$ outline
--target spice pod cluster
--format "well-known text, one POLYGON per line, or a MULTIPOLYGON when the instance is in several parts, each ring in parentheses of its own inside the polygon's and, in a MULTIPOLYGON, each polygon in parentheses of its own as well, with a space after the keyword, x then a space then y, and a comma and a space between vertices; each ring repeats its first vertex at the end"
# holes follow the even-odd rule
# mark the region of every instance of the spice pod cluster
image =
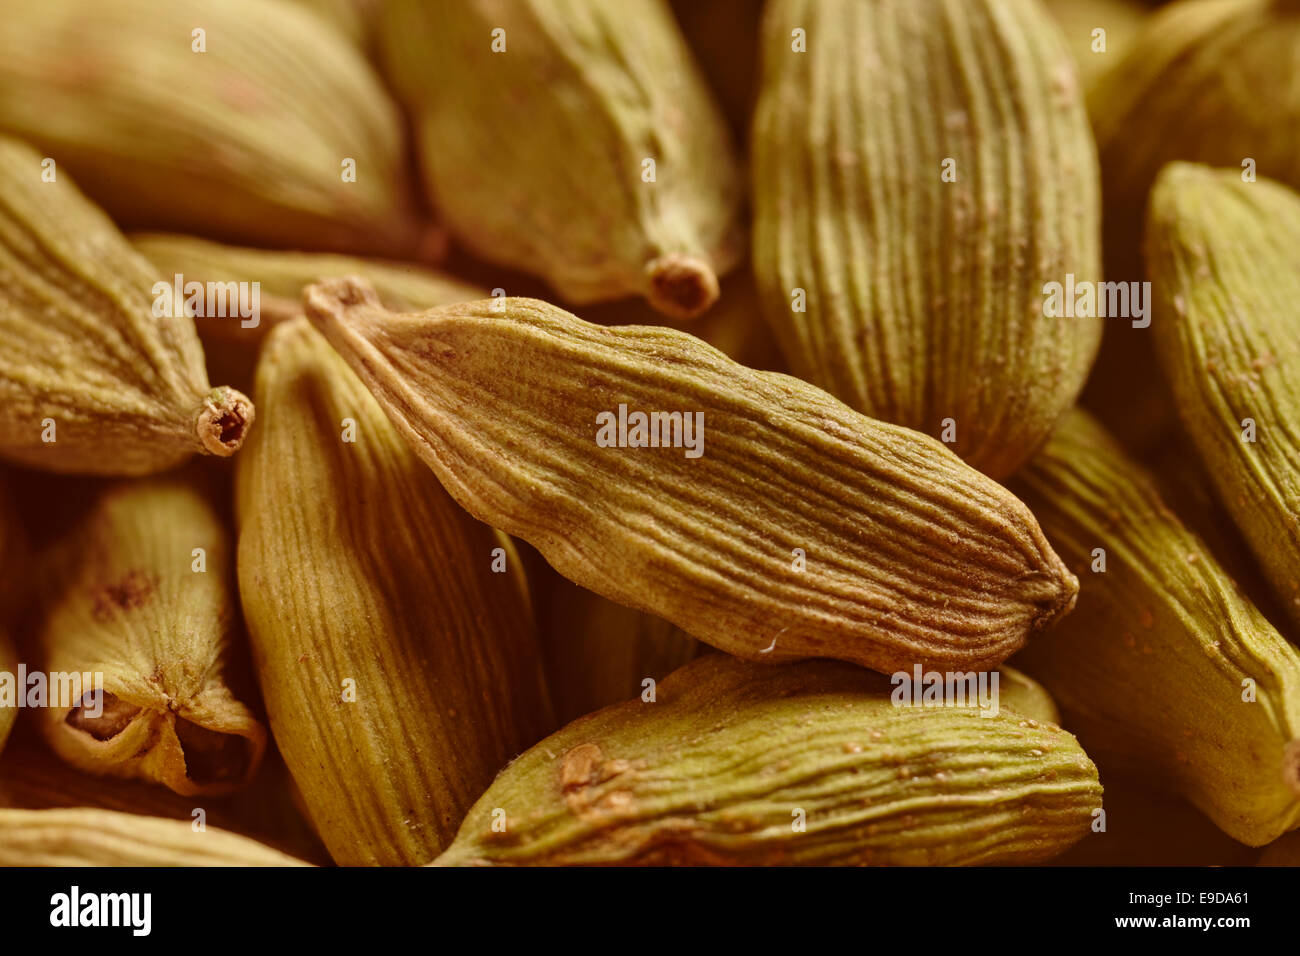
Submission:
POLYGON ((1283 73, 1300 54, 1300 4, 1287 0, 336 0, 0 0, 0 866, 262 866, 1300 864, 1300 275, 1300 101, 1283 73))

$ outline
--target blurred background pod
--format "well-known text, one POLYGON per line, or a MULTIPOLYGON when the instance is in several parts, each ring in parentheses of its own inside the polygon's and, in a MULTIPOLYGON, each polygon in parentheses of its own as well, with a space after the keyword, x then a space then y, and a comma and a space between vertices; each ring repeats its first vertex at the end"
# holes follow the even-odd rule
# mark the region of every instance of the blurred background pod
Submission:
MULTIPOLYGON (((1146 280, 1142 259, 1143 223, 1151 187, 1165 164, 1182 159, 1235 170, 1243 178, 1269 177, 1295 188, 1300 186, 1300 152, 1294 147, 1300 131, 1300 87, 1279 77, 1287 76, 1300 40, 1300 5, 1293 0, 1177 0, 1155 9, 1126 48, 1126 55, 1090 87, 1088 100, 1099 152, 1103 183, 1105 271, 1107 279, 1128 282, 1146 280)), ((1096 368, 1083 400, 1131 451, 1144 452, 1179 413, 1160 376, 1150 374, 1156 364, 1152 329, 1109 321, 1096 368)), ((1152 323, 1170 321, 1155 310, 1152 323)))
POLYGON ((1119 63, 1151 12, 1151 6, 1141 0, 1045 0, 1045 6, 1060 26, 1076 65, 1083 88, 1088 91, 1101 75, 1119 63))
POLYGON ((183 277, 183 285, 192 282, 222 284, 223 295, 199 300, 194 322, 205 351, 209 375, 250 393, 259 350, 271 327, 302 314, 302 288, 322 278, 360 275, 372 282, 383 301, 393 309, 418 310, 461 301, 485 298, 489 292, 457 278, 410 263, 331 254, 284 251, 231 246, 196 237, 161 233, 140 233, 129 237, 136 251, 156 266, 159 281, 172 285, 177 275, 183 277), (252 301, 252 283, 257 283, 257 315, 244 316, 235 308, 241 294, 252 301))
POLYGON ((234 241, 398 255, 416 252, 422 232, 409 186, 399 112, 361 52, 316 13, 284 0, 113 0, 45 0, 39 3, 5 0, 0 38, 0 129, 28 139, 69 174, 124 227, 190 231, 234 241))
POLYGON ((1099 317, 1049 313, 1048 283, 1079 285, 1100 280, 1100 200, 1096 156, 1079 82, 1059 29, 1036 0, 771 0, 764 13, 762 82, 752 137, 754 222, 753 256, 762 304, 794 372, 865 414, 941 438, 968 463, 998 480, 1014 472, 1045 438, 1082 388, 1102 335, 1099 317))
POLYGON ((0 371, 0 456, 43 470, 133 476, 165 470, 200 452, 225 457, 237 451, 255 414, 246 396, 226 386, 211 389, 192 319, 182 312, 157 309, 151 290, 157 279, 154 268, 134 251, 103 212, 82 195, 66 173, 52 181, 43 180, 41 155, 21 142, 0 136, 0 371))
POLYGON ((1060 706, 1065 721, 1105 773, 1113 768, 1185 797, 1235 840, 1257 847, 1300 825, 1300 651, 1285 640, 1241 593, 1201 540, 1172 513, 1143 469, 1083 411, 1074 411, 1012 484, 1037 515, 1050 541, 1080 578, 1080 594, 1074 611, 1027 645, 1012 661, 1046 686, 1060 706))
POLYGON ((497 532, 461 511, 394 429, 379 406, 326 341, 303 319, 281 324, 271 332, 259 362, 256 390, 268 407, 244 466, 236 470, 240 587, 257 670, 274 736, 297 785, 306 811, 334 860, 342 865, 427 863, 450 841, 465 811, 502 765, 553 727, 533 621, 519 577, 523 565, 503 545, 497 532))
POLYGON ((247 783, 255 773, 267 742, 265 727, 249 708, 237 643, 239 612, 233 574, 233 543, 197 476, 180 473, 110 485, 99 495, 87 518, 50 548, 42 563, 35 662, 49 681, 49 705, 35 709, 45 740, 64 760, 89 773, 148 779, 185 795, 227 792, 247 783), (79 700, 55 699, 57 675, 80 675, 82 695, 79 700))
POLYGON ((667 315, 688 320, 708 308, 718 296, 718 278, 738 262, 744 246, 740 216, 743 182, 727 125, 683 39, 666 0, 513 0, 474 0, 430 5, 419 0, 392 0, 382 8, 381 43, 388 76, 410 112, 429 195, 458 240, 482 258, 542 276, 562 298, 576 305, 639 294, 667 315))
POLYGON ((25 596, 25 586, 27 555, 27 538, 9 490, 7 472, 0 468, 0 753, 4 750, 9 735, 19 712, 17 697, 18 689, 16 680, 19 657, 12 635, 15 615, 25 596), (2 685, 8 681, 13 681, 7 688, 2 685))

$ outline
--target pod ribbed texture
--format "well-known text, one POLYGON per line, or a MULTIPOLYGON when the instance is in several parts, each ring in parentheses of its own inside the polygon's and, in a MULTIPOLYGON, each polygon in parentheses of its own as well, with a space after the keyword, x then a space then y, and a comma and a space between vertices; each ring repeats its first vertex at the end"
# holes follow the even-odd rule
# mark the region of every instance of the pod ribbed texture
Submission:
POLYGON ((1054 544, 1080 576, 1081 590, 1076 611, 1018 655, 1016 663, 1045 684, 1061 707, 1067 724, 1096 759, 1136 773, 1187 798, 1233 838, 1253 846, 1265 844, 1300 823, 1300 655, 1239 592, 1204 544, 1167 509, 1149 476, 1084 412, 1074 412, 1015 482, 1054 544), (1105 550, 1105 572, 1092 572, 1098 547, 1105 550), (1255 702, 1243 701, 1245 680, 1253 681, 1255 702))
POLYGON ((307 313, 365 382, 394 423, 460 504, 481 519, 535 545, 558 572, 592 591, 667 619, 701 640, 745 658, 775 661, 811 656, 836 657, 887 671, 921 662, 992 666, 1072 605, 1077 582, 1050 549, 1030 512, 1009 493, 924 435, 866 418, 817 388, 790 376, 746 369, 690 335, 665 327, 598 327, 538 300, 507 298, 445 307, 420 314, 395 314, 383 309, 373 291, 358 279, 311 286, 304 295, 307 313), (702 454, 690 459, 684 447, 600 447, 597 436, 601 413, 616 414, 621 403, 631 411, 703 415, 702 454))
POLYGON ((762 88, 753 132, 754 262, 764 309, 795 372, 870 416, 939 436, 949 418, 955 426, 955 452, 996 479, 1009 474, 1041 443, 1082 386, 1102 335, 1099 318, 1045 317, 1044 283, 1100 279, 1100 210, 1095 150, 1074 68, 1056 26, 1034 0, 774 0, 765 10, 762 88), (794 30, 805 30, 807 52, 795 52, 794 30), (955 182, 942 179, 949 159, 955 182))
POLYGON ((231 540, 214 508, 196 485, 179 476, 120 483, 105 491, 86 518, 53 547, 41 576, 40 668, 47 674, 103 672, 103 714, 91 716, 74 701, 53 701, 35 712, 47 742, 64 760, 88 772, 154 780, 181 794, 223 793, 248 782, 258 766, 266 741, 265 729, 233 691, 230 682, 238 615, 231 540))
POLYGON ((158 278, 153 267, 134 252, 109 219, 77 190, 64 172, 53 182, 42 181, 41 155, 18 141, 0 137, 0 456, 50 471, 135 475, 163 470, 200 451, 226 456, 237 450, 253 417, 252 404, 231 388, 209 388, 202 349, 189 316, 154 317, 150 289, 158 278))
POLYGON ((268 339, 258 369, 257 392, 266 402, 265 425, 236 474, 240 588, 258 673, 275 739, 302 794, 305 809, 336 862, 347 865, 427 864, 452 839, 465 811, 501 766, 553 727, 531 612, 524 601, 519 560, 505 540, 464 513, 399 437, 369 393, 304 318, 279 326, 268 339), (491 571, 496 548, 503 548, 506 574, 491 571), (345 418, 355 423, 355 441, 344 441, 345 418))
POLYGON ((317 14, 281 0, 113 0, 47 0, 37 3, 6 0, 0 37, 0 130, 29 139, 66 169, 124 226, 194 231, 250 242, 391 252, 409 251, 418 237, 407 191, 400 114, 360 52, 317 14), (355 181, 344 181, 344 159, 356 160, 355 181), (205 30, 206 53, 194 51, 196 29, 205 30))
POLYGON ((1297 332, 1296 304, 1300 299, 1300 195, 1271 181, 1243 182, 1239 173, 1179 163, 1166 168, 1153 191, 1147 237, 1147 254, 1156 310, 1152 328, 1158 357, 1189 438, 1193 442, 1222 502, 1246 538, 1288 614, 1300 623, 1300 372, 1300 336, 1297 332), (1247 418, 1254 423, 1254 441, 1246 441, 1247 418))
POLYGON ((418 0, 392 0, 383 10, 385 58, 391 78, 413 115, 428 190, 458 238, 482 258, 542 276, 566 299, 580 303, 642 294, 667 315, 690 319, 718 298, 717 278, 735 264, 744 248, 738 219, 743 187, 726 123, 692 60, 665 0, 470 0, 433 4, 418 0), (654 182, 645 181, 645 160, 654 160, 654 182))
POLYGON ((303 862, 250 839, 212 827, 196 832, 189 822, 98 809, 78 808, 37 810, 0 809, 0 867, 70 867, 285 866, 303 866, 303 862))
POLYGON ((905 708, 892 704, 888 680, 833 661, 768 668, 713 653, 681 669, 662 682, 656 704, 632 700, 578 720, 545 740, 507 767, 475 806, 439 865, 628 865, 959 865, 1033 863, 1049 858, 1083 837, 1102 796, 1095 768, 1070 733, 1005 710, 990 719, 967 707, 905 708))

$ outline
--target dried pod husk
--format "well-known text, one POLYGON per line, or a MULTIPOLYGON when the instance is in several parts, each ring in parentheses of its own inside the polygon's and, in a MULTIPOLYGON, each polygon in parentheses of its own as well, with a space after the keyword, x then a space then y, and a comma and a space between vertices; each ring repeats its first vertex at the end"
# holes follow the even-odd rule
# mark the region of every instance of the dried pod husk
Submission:
MULTIPOLYGON (((1108 280, 1133 282, 1145 279, 1142 261, 1143 222, 1150 191, 1162 167, 1180 159, 1235 169, 1239 176, 1269 177, 1300 189, 1300 156, 1295 148, 1295 130, 1300 128, 1300 85, 1279 81, 1279 64, 1291 64, 1300 40, 1300 5, 1293 0, 1182 0, 1164 5, 1147 18, 1122 59, 1087 91, 1098 149, 1103 182, 1105 267, 1108 280)), ((1180 413, 1159 376, 1154 376, 1153 329, 1117 321, 1108 323, 1105 340, 1084 401, 1133 453, 1144 454, 1180 413)))
POLYGON ((531 613, 519 584, 520 562, 497 533, 464 513, 405 444, 367 391, 305 318, 273 329, 261 354, 255 392, 267 403, 264 420, 236 474, 240 587, 258 674, 274 736, 302 795, 306 812, 336 862, 349 865, 427 864, 451 841, 464 813, 501 766, 553 727, 531 613))
POLYGON ((395 254, 415 252, 422 235, 409 192, 400 113, 362 53, 315 13, 294 4, 261 0, 172 0, 162 5, 151 0, 47 0, 7 5, 0 41, 0 129, 30 140, 56 162, 60 179, 66 170, 124 227, 195 231, 234 241, 395 254))
POLYGON ((1300 833, 1292 833, 1280 839, 1269 845, 1259 860, 1258 865, 1263 866, 1279 866, 1300 867, 1300 833))
POLYGON ((787 375, 749 370, 685 332, 663 327, 599 327, 538 300, 503 298, 408 314, 389 313, 362 279, 345 279, 311 286, 303 296, 307 312, 371 390, 401 433, 469 513, 534 545, 554 568, 579 585, 625 605, 663 617, 699 639, 742 657, 772 662, 814 656, 840 658, 888 672, 919 663, 993 667, 1073 604, 1077 582, 1048 546, 1030 512, 1006 490, 967 466, 938 442, 916 432, 867 419, 815 387, 787 375), (660 447, 637 447, 615 434, 617 416, 659 414, 660 447))
POLYGON ((1300 195, 1267 179, 1245 184, 1236 170, 1221 171, 1179 162, 1165 168, 1152 193, 1147 249, 1155 312, 1152 329, 1156 353, 1188 438, 1195 446, 1221 500, 1251 546, 1287 613, 1300 624, 1300 436, 1295 429, 1300 410, 1300 341, 1294 312, 1300 297, 1300 195))
POLYGON ((1045 6, 1060 26, 1076 65, 1083 87, 1087 90, 1106 72, 1119 64, 1150 13, 1150 7, 1141 0, 1046 0, 1045 6))
POLYGON ((1004 663, 998 668, 999 678, 999 704, 1020 715, 1042 722, 1060 725, 1061 719, 1059 711, 1048 690, 1027 674, 1004 663))
POLYGON ((201 347, 191 318, 183 314, 155 316, 150 289, 157 280, 156 269, 134 252, 109 219, 79 192, 65 173, 52 182, 43 182, 41 156, 20 142, 0 137, 0 364, 0 456, 48 471, 133 475, 162 471, 198 452, 228 457, 239 448, 255 412, 246 396, 229 387, 210 388, 201 347))
POLYGON ((213 827, 197 830, 189 822, 90 808, 34 810, 0 808, 0 867, 78 867, 99 866, 122 867, 234 866, 302 866, 307 864, 251 839, 213 827))
POLYGON ((646 680, 657 682, 704 651, 706 647, 665 619, 618 604, 556 576, 549 598, 549 615, 542 633, 549 685, 559 721, 567 722, 604 707, 650 692, 646 680))
POLYGON ((129 237, 136 250, 155 266, 160 280, 172 288, 180 275, 182 290, 188 282, 217 283, 222 294, 195 300, 195 324, 206 354, 209 374, 250 392, 258 351, 269 330, 277 324, 300 316, 302 288, 322 278, 360 275, 372 282, 386 306, 398 310, 412 310, 485 297, 487 291, 453 277, 412 264, 339 255, 257 249, 226 245, 196 237, 145 232, 129 237), (256 308, 243 309, 252 315, 242 315, 236 306, 243 287, 251 305, 256 282, 256 308))
POLYGON ((326 866, 332 861, 303 816, 293 807, 287 770, 273 749, 269 749, 251 783, 237 792, 221 796, 186 797, 146 782, 89 776, 59 760, 39 740, 31 739, 30 727, 20 729, 0 760, 0 806, 14 809, 93 808, 201 823, 245 836, 307 862, 326 866))
POLYGON ((1102 772, 1105 782, 1105 815, 1094 822, 1093 833, 1052 861, 1053 866, 1246 866, 1254 864, 1261 854, 1258 849, 1244 846, 1224 833, 1201 813, 1184 800, 1109 770, 1103 765, 1102 772))
POLYGON ((373 9, 380 0, 292 0, 297 4, 310 10, 357 46, 364 49, 371 40, 373 9))
POLYGON ((1082 94, 1058 28, 1035 0, 773 0, 764 10, 762 82, 753 135, 754 267, 765 313, 794 371, 869 416, 940 437, 965 461, 996 479, 1009 475, 1040 445, 1083 386, 1103 332, 1100 318, 1057 314, 1047 286, 1100 280, 1100 205, 1096 157, 1082 94))
POLYGON ((1060 706, 1066 723, 1105 770, 1114 767, 1186 798, 1233 838, 1252 846, 1262 845, 1300 824, 1300 655, 1245 598, 1205 545, 1164 505, 1153 482, 1086 413, 1075 411, 1014 483, 1054 544, 1082 578, 1077 609, 1050 632, 1035 639, 1015 662, 1046 686, 1060 706))
MULTIPOLYGON (((0 682, 7 682, 16 678, 19 661, 17 651, 9 633, 7 624, 0 621, 0 682)), ((17 699, 11 700, 0 686, 0 751, 3 751, 18 714, 17 699)), ((16 684, 11 685, 16 691, 16 684)))
POLYGON ((445 4, 392 0, 383 9, 382 42, 389 75, 409 108, 418 139, 427 189, 456 237, 481 258, 542 276, 564 299, 578 304, 639 294, 667 315, 687 319, 707 309, 718 296, 718 278, 735 264, 744 248, 739 214, 744 186, 726 123, 693 61, 665 0, 516 0, 465 0, 445 4))
POLYGON ((9 492, 5 475, 0 472, 0 751, 3 751, 18 714, 17 699, 10 700, 4 691, 3 682, 16 676, 19 659, 10 630, 13 614, 21 602, 23 591, 22 583, 27 547, 27 539, 9 492))
POLYGON ((44 738, 64 760, 89 773, 152 780, 184 795, 227 793, 252 779, 266 746, 265 728, 243 701, 236 642, 239 620, 230 535, 204 491, 192 477, 179 474, 117 483, 104 491, 86 519, 47 552, 42 569, 37 658, 48 682, 48 702, 36 710, 44 738), (70 680, 56 691, 56 674, 78 676, 82 692, 78 700, 70 680))
POLYGON ((1094 767, 1070 733, 1009 712, 982 718, 977 709, 898 707, 891 700, 889 680, 849 665, 820 661, 768 668, 712 653, 677 671, 660 685, 657 703, 629 701, 573 722, 511 763, 475 805, 439 865, 825 865, 829 864, 948 865, 1035 863, 1050 858, 1084 836, 1103 793, 1094 767))

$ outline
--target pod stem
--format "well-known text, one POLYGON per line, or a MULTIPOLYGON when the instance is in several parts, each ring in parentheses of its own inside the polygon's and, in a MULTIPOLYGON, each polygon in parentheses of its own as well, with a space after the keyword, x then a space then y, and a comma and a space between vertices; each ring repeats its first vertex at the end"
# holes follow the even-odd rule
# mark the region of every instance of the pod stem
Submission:
POLYGON ((720 292, 718 277, 708 262, 698 257, 681 254, 668 254, 655 259, 647 265, 646 272, 649 282, 647 298, 655 309, 673 318, 684 320, 693 319, 704 312, 717 301, 720 292))
POLYGON ((211 390, 204 398, 196 419, 195 432, 204 452, 221 457, 229 457, 240 448, 255 416, 255 410, 251 401, 242 393, 230 387, 222 386, 211 390))

